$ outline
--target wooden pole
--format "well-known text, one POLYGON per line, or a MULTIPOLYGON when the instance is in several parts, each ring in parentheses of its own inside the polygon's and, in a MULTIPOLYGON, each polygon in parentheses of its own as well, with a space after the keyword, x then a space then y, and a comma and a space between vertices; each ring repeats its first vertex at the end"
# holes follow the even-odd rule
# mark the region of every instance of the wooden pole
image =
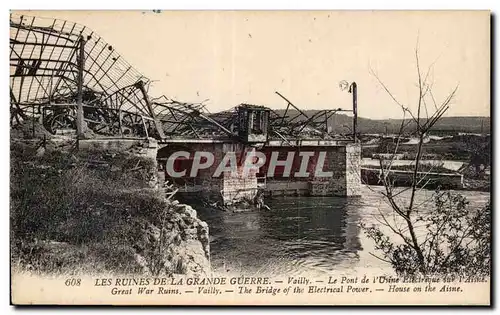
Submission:
POLYGON ((351 85, 349 92, 351 92, 353 95, 353 137, 355 142, 357 142, 357 86, 356 82, 353 82, 351 85))
MULTIPOLYGON (((155 126, 160 137, 161 139, 165 138, 163 128, 161 123, 157 118, 144 85, 144 81, 138 81, 136 84, 137 88, 138 87, 142 93, 147 106, 151 116, 152 117, 155 124, 155 126)), ((147 134, 147 129, 146 132, 147 134)))
POLYGON ((78 66, 78 71, 77 94, 77 115, 76 119, 77 123, 77 135, 78 139, 83 138, 85 130, 84 122, 83 103, 83 74, 84 70, 85 58, 84 54, 85 52, 85 41, 82 36, 79 41, 78 66))

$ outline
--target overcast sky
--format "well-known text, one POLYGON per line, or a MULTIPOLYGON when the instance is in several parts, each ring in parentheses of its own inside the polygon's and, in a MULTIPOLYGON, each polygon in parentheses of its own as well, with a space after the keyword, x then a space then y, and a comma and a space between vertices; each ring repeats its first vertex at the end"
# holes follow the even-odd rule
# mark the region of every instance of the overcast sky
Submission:
POLYGON ((210 111, 227 109, 241 103, 261 104, 274 108, 284 108, 287 104, 273 92, 278 91, 302 109, 350 108, 352 95, 339 89, 338 84, 341 80, 356 81, 358 85, 359 116, 377 119, 401 117, 401 111, 370 73, 370 68, 377 72, 399 101, 413 109, 418 100, 415 48, 418 37, 421 67, 425 73, 428 66, 435 62, 432 77, 434 96, 439 102, 458 84, 458 95, 446 116, 490 115, 490 21, 488 12, 455 12, 285 11, 180 11, 176 12, 166 11, 159 13, 134 11, 33 11, 26 14, 70 20, 85 25, 93 30, 116 49, 128 62, 150 79, 157 80, 151 91, 155 96, 162 94, 185 102, 209 100, 206 105, 210 111))

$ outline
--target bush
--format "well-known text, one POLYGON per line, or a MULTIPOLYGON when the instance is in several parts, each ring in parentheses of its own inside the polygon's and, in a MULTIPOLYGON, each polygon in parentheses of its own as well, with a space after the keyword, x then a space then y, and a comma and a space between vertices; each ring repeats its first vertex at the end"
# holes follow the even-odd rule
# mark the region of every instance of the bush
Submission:
POLYGON ((490 251, 491 235, 491 206, 489 202, 484 208, 474 209, 467 207, 468 201, 461 195, 449 191, 434 193, 434 207, 427 213, 421 213, 414 219, 414 226, 422 228, 423 237, 418 244, 423 253, 424 261, 420 261, 415 248, 411 246, 411 242, 395 243, 378 227, 373 226, 365 227, 365 233, 375 242, 376 248, 382 255, 381 259, 390 262, 396 272, 401 275, 432 274, 466 276, 472 273, 479 276, 490 275, 491 261, 490 251))
POLYGON ((169 207, 157 192, 149 188, 146 181, 154 171, 154 162, 124 154, 99 155, 98 153, 81 153, 73 154, 55 151, 47 152, 41 157, 34 156, 33 151, 21 146, 13 145, 11 151, 11 179, 10 200, 12 258, 14 263, 42 272, 50 271, 69 272, 75 268, 80 269, 83 263, 92 271, 133 271, 137 266, 133 261, 135 251, 132 247, 142 235, 145 222, 154 222, 169 207))

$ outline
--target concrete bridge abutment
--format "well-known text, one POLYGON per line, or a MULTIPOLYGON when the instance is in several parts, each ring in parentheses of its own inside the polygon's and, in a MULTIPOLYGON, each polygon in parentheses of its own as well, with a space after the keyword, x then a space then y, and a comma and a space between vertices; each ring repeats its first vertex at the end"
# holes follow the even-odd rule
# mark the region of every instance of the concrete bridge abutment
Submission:
POLYGON ((252 202, 260 192, 267 196, 331 196, 348 197, 361 196, 361 146, 357 143, 334 143, 326 141, 319 141, 303 142, 297 145, 269 143, 263 146, 254 146, 238 142, 220 141, 193 141, 189 143, 183 142, 164 143, 158 153, 159 170, 166 179, 177 187, 181 193, 197 197, 201 197, 227 205, 236 204, 243 201, 252 202), (210 152, 213 156, 213 164, 209 167, 198 170, 195 177, 191 176, 196 152, 210 152), (184 176, 172 177, 167 171, 167 162, 174 152, 181 150, 190 153, 188 157, 177 158, 174 163, 174 168, 176 172, 186 171, 184 176), (256 170, 245 171, 244 162, 248 154, 256 155, 256 151, 260 156, 265 155, 265 163, 256 170), (237 164, 236 171, 220 171, 220 164, 229 165, 228 155, 233 155, 237 164), (270 167, 272 158, 278 162, 276 166, 270 167), (305 155, 309 157, 307 163, 302 161, 305 155), (289 172, 284 171, 288 167, 289 172))

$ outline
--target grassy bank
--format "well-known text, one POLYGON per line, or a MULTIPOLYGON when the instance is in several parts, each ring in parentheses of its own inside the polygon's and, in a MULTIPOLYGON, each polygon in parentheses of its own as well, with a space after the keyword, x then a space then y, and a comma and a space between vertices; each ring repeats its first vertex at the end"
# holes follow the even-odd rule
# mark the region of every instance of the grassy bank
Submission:
POLYGON ((38 273, 132 274, 139 273, 169 274, 202 271, 202 265, 206 259, 204 249, 202 244, 205 232, 208 240, 208 228, 196 218, 196 212, 187 206, 165 200, 158 191, 148 185, 157 172, 154 161, 122 152, 65 152, 57 150, 45 150, 20 142, 13 142, 11 146, 11 184, 10 191, 11 257, 13 267, 38 273))

